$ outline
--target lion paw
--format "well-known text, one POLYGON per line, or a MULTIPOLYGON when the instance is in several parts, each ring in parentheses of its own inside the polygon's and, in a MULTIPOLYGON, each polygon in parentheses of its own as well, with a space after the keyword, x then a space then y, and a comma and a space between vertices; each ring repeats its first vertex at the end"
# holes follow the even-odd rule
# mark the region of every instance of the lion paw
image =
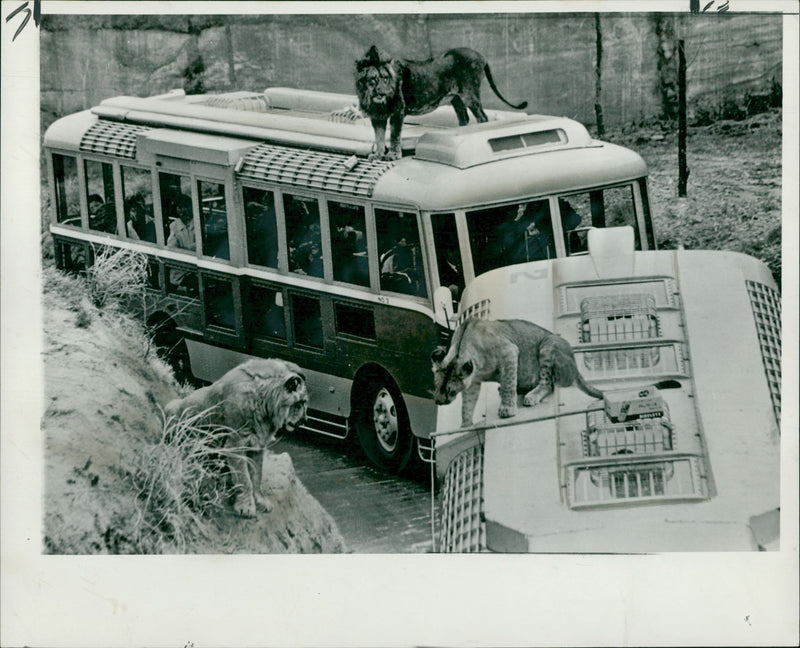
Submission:
POLYGON ((234 501, 233 507, 236 514, 245 518, 252 518, 256 517, 256 507, 254 499, 252 496, 247 496, 237 495, 234 501))
POLYGON ((271 501, 267 496, 262 493, 255 493, 255 499, 256 507, 264 512, 269 513, 273 510, 273 505, 271 501))
POLYGON ((549 394, 544 394, 540 393, 530 392, 524 396, 523 401, 524 406, 528 407, 532 407, 537 405, 543 401, 549 394))
POLYGON ((498 411, 500 418, 508 418, 516 416, 517 412, 516 406, 508 405, 501 405, 498 411))

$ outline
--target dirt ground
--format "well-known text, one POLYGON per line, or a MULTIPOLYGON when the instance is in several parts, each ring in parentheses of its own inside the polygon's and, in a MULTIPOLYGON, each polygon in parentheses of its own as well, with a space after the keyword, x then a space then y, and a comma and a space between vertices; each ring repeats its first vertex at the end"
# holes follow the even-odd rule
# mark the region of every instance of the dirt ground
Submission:
POLYGON ((687 155, 689 174, 686 197, 678 197, 678 136, 674 124, 608 132, 604 139, 629 147, 641 155, 649 167, 648 192, 659 248, 675 248, 682 245, 689 249, 733 250, 749 254, 766 262, 780 286, 781 272, 782 113, 776 108, 741 121, 723 120, 704 126, 690 127, 688 132, 687 155))
POLYGON ((42 423, 45 440, 44 549, 45 553, 72 554, 171 552, 200 553, 329 553, 347 550, 335 523, 298 480, 288 454, 270 454, 265 460, 263 487, 275 506, 271 513, 248 521, 225 512, 209 520, 207 535, 191 537, 184 547, 167 538, 154 539, 141 532, 142 497, 133 480, 140 455, 159 441, 163 425, 159 408, 181 393, 170 371, 146 344, 137 323, 111 310, 94 308, 78 281, 47 267, 44 272, 44 318, 45 410, 42 423))

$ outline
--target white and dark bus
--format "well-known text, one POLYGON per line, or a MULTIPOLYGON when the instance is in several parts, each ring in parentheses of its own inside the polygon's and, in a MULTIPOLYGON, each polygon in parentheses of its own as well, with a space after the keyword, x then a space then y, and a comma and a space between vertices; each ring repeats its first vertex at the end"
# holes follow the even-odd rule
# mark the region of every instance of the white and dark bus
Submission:
POLYGON ((59 268, 84 271, 98 245, 138 250, 151 260, 145 318, 168 348, 178 372, 209 382, 248 357, 282 357, 305 368, 311 395, 310 430, 343 438, 354 431, 369 458, 387 469, 400 470, 415 452, 435 464, 443 485, 442 550, 559 551, 613 546, 602 534, 580 530, 594 527, 632 529, 624 550, 650 550, 649 540, 670 535, 641 511, 688 521, 664 526, 680 538, 697 519, 726 520, 727 504, 751 499, 741 515, 766 514, 777 506, 778 421, 780 402, 780 296, 764 264, 743 255, 721 252, 657 251, 647 194, 645 162, 632 150, 593 139, 583 126, 571 119, 491 110, 488 122, 459 127, 451 107, 405 121, 402 143, 405 157, 395 162, 369 161, 374 132, 366 118, 340 123, 336 112, 355 101, 351 96, 273 87, 263 92, 187 96, 178 91, 151 98, 117 97, 53 123, 44 135, 53 209, 51 226, 59 268), (430 353, 469 317, 526 318, 565 337, 574 346, 580 369, 589 381, 611 394, 604 411, 584 411, 581 392, 559 389, 545 404, 502 423, 496 419, 497 384, 485 384, 473 429, 459 432, 459 402, 436 408, 431 397, 430 353), (638 422, 612 420, 610 413, 627 391, 645 386, 658 404, 638 422))

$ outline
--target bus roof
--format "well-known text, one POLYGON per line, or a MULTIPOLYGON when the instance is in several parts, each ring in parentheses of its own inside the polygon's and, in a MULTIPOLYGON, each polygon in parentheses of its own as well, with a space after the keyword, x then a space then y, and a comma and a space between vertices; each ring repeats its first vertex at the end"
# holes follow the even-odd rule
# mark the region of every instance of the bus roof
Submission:
POLYGON ((150 98, 121 96, 103 100, 99 106, 55 121, 44 135, 46 146, 101 154, 144 162, 153 154, 166 154, 174 146, 173 157, 197 155, 193 151, 212 151, 213 155, 202 159, 236 166, 238 174, 250 179, 294 184, 292 185, 437 210, 573 191, 635 179, 646 175, 646 164, 634 151, 592 139, 584 126, 572 119, 504 111, 487 111, 491 121, 458 128, 454 109, 444 105, 428 115, 406 118, 403 130, 404 158, 396 162, 372 162, 365 159, 371 150, 374 134, 368 118, 338 121, 335 113, 355 104, 354 96, 274 87, 262 93, 236 92, 213 95, 185 95, 181 90, 150 98), (302 172, 287 175, 282 171, 288 159, 302 172))

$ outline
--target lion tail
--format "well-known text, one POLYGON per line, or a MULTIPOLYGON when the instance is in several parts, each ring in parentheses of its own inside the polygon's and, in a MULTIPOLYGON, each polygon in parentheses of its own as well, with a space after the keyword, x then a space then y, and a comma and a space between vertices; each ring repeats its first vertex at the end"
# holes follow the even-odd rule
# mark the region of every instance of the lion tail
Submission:
POLYGON ((576 378, 575 383, 578 388, 582 391, 588 395, 598 399, 604 397, 603 393, 590 385, 586 382, 580 372, 576 372, 576 378))
POLYGON ((498 89, 493 79, 488 63, 484 64, 484 72, 489 83, 496 96, 507 105, 517 110, 521 110, 526 108, 529 102, 524 101, 516 105, 513 104, 504 98, 498 89))

